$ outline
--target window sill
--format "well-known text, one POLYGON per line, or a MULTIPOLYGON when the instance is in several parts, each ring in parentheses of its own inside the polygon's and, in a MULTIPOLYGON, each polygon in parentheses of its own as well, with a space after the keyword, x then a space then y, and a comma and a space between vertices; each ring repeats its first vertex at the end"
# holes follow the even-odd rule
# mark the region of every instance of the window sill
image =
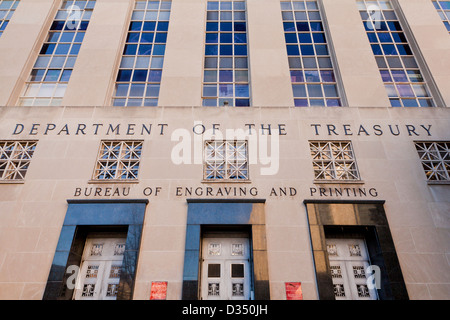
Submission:
POLYGON ((427 181, 427 184, 430 185, 450 185, 450 181, 427 181))
POLYGON ((365 184, 365 181, 361 180, 314 180, 313 183, 316 184, 365 184))
POLYGON ((8 185, 21 184, 25 184, 25 180, 0 180, 0 185, 3 184, 8 185))
POLYGON ((89 179, 88 184, 138 184, 139 182, 139 180, 90 180, 89 179))
POLYGON ((249 184, 253 183, 249 180, 214 180, 206 180, 204 179, 200 182, 205 184, 210 183, 214 184, 221 183, 225 183, 229 184, 233 183, 242 184, 249 184))

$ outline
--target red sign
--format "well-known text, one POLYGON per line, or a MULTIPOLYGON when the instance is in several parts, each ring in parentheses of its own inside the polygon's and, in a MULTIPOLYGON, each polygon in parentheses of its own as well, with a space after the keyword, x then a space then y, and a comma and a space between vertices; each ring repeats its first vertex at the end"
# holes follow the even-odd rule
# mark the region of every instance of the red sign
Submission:
POLYGON ((167 292, 167 287, 168 283, 166 282, 152 282, 150 300, 166 300, 167 292))
POLYGON ((285 283, 286 295, 286 299, 289 300, 303 300, 303 298, 301 286, 301 282, 287 282, 285 283))

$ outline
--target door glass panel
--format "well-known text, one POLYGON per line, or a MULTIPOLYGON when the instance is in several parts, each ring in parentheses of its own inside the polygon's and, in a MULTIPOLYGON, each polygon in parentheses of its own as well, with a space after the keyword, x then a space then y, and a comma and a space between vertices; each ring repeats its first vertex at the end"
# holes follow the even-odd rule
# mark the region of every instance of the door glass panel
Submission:
POLYGON ((231 273, 232 278, 243 278, 244 276, 244 264, 232 264, 231 273))
POLYGON ((208 277, 211 278, 220 278, 220 264, 209 264, 208 267, 208 277))

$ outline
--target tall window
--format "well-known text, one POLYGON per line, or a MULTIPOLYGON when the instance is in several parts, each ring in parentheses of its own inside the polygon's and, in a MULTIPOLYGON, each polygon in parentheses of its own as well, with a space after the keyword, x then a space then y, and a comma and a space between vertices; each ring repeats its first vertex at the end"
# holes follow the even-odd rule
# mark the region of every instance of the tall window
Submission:
POLYGON ((157 106, 158 102, 166 45, 171 8, 171 1, 136 1, 130 24, 122 59, 117 77, 113 102, 113 106, 157 106))
POLYGON ((24 180, 31 161, 33 155, 37 145, 37 141, 0 141, 0 181, 11 181, 24 180))
POLYGON ((204 180, 249 180, 248 151, 248 145, 247 141, 208 141, 205 143, 204 158, 204 180))
POLYGON ((246 1, 224 1, 208 1, 207 8, 206 38, 204 67, 203 90, 202 96, 203 100, 203 106, 227 106, 246 107, 250 106, 250 94, 248 60, 246 11, 246 1))
POLYGON ((425 173, 428 181, 443 181, 450 182, 450 141, 444 142, 415 142, 416 149, 419 155, 425 173))
POLYGON ((287 51, 295 106, 301 107, 312 106, 323 106, 334 107, 341 106, 341 101, 338 92, 337 85, 320 11, 316 0, 303 0, 301 1, 282 1, 281 6, 287 51))
POLYGON ((438 13, 442 20, 448 32, 450 33, 450 1, 437 1, 433 0, 433 3, 438 12, 438 13))
POLYGON ((17 7, 19 4, 19 0, 0 0, 0 37, 1 37, 17 7))
POLYGON ((401 24, 390 1, 374 1, 358 0, 357 4, 374 54, 392 107, 432 107, 434 104, 431 94, 420 69, 417 63, 401 24))
POLYGON ((356 160, 353 150, 352 145, 350 141, 310 141, 310 149, 313 162, 314 174, 316 180, 360 180, 359 172, 357 167, 356 160))
POLYGON ((88 1, 64 1, 55 18, 35 64, 27 81, 21 97, 19 100, 19 105, 24 106, 57 106, 61 105, 71 74, 86 32, 96 1, 90 0, 88 1))
POLYGON ((138 178, 138 174, 143 143, 142 141, 102 141, 98 156, 93 179, 96 180, 135 180, 138 178))

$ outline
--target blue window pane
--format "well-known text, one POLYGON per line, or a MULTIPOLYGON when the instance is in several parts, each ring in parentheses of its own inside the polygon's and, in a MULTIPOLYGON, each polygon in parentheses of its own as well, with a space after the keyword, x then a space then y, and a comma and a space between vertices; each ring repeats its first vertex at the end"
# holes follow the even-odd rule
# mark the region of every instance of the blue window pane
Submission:
POLYGON ((127 96, 128 94, 128 92, 129 84, 119 84, 117 85, 116 86, 116 96, 127 96))
POLYGON ((233 46, 231 45, 220 45, 220 55, 232 55, 233 46))
POLYGON ((323 86, 325 97, 338 97, 338 93, 337 90, 336 85, 325 85, 323 86))
POLYGON ((206 27, 206 31, 218 31, 218 23, 216 22, 207 22, 206 27))
POLYGON ((409 46, 410 45, 404 44, 397 44, 397 48, 400 55, 412 55, 412 52, 409 46))
POLYGON ((81 21, 80 25, 78 26, 78 30, 87 30, 87 29, 89 22, 90 21, 81 21))
MULTIPOLYGON (((143 34, 142 32, 141 43, 152 43, 154 38, 154 33, 144 32, 143 34)), ((139 33, 137 33, 137 39, 139 39, 139 33)), ((137 40, 136 42, 138 42, 137 40)))
POLYGON ((160 82, 161 80, 162 74, 162 70, 150 70, 148 78, 149 83, 150 82, 160 82))
POLYGON ((340 107, 341 105, 340 100, 338 99, 326 99, 326 103, 328 107, 340 107))
POLYGON ((394 107, 400 107, 402 106, 400 100, 401 99, 390 99, 391 106, 394 107))
POLYGON ((304 82, 304 80, 303 71, 299 70, 292 70, 291 72, 290 70, 291 82, 304 82))
POLYGON ((62 21, 54 21, 51 27, 51 30, 63 30, 64 24, 64 22, 62 21))
POLYGON ((310 31, 309 24, 306 22, 298 22, 296 23, 297 27, 297 31, 301 32, 302 31, 310 31))
POLYGON ((381 70, 380 73, 382 77, 383 82, 392 82, 392 79, 388 70, 381 70))
POLYGON ((293 93, 294 97, 306 97, 306 90, 305 85, 292 85, 293 91, 293 93))
POLYGON ((156 35, 155 42, 158 43, 166 43, 167 39, 167 33, 156 33, 156 35))
POLYGON ((239 84, 235 85, 235 96, 238 97, 249 97, 249 86, 247 85, 242 85, 239 84))
POLYGON ((403 70, 392 70, 392 75, 394 79, 395 82, 408 82, 408 78, 403 70))
POLYGON ((206 43, 218 43, 218 33, 207 33, 206 36, 206 43))
POLYGON ((132 70, 120 70, 118 74, 117 81, 120 82, 129 82, 131 78, 132 70))
POLYGON ((58 81, 61 71, 62 70, 48 70, 48 71, 45 77, 44 81, 49 82, 54 82, 58 81))
POLYGON ((156 26, 156 22, 152 21, 148 21, 150 22, 145 22, 144 21, 142 30, 145 31, 154 31, 156 26))
POLYGON ((321 22, 312 22, 310 23, 311 31, 323 31, 323 26, 321 22))
POLYGON ((294 105, 297 107, 307 107, 309 106, 308 101, 307 99, 295 99, 294 101, 294 105))
POLYGON ((221 70, 219 73, 219 81, 222 82, 233 82, 233 71, 229 70, 221 70))
POLYGON ((70 46, 70 44, 59 44, 56 49, 55 52, 55 54, 61 55, 65 55, 69 52, 70 46))
POLYGON ((240 56, 246 56, 247 54, 247 46, 245 45, 236 45, 234 46, 235 54, 235 55, 240 56))
POLYGON ((49 55, 51 55, 55 49, 56 45, 54 44, 44 44, 40 52, 40 54, 49 55))
MULTIPOLYGON (((130 91, 129 96, 136 97, 142 97, 144 96, 145 84, 131 84, 130 89, 130 91)), ((140 103, 136 105, 140 106, 140 103)))
POLYGON ((374 54, 375 55, 383 55, 383 53, 381 49, 380 45, 376 44, 372 44, 372 46, 371 44, 372 50, 374 54))
POLYGON ((399 22, 397 21, 388 21, 389 29, 392 31, 402 31, 402 29, 399 22))
POLYGON ((326 45, 315 45, 316 53, 318 55, 329 55, 328 48, 326 45))
POLYGON ((205 55, 218 55, 218 46, 216 45, 206 45, 205 48, 205 55))
POLYGON ((320 82, 319 72, 314 70, 305 70, 305 76, 306 82, 320 82))
POLYGON ((220 25, 220 31, 232 31, 232 23, 230 22, 221 22, 220 25))
POLYGON ((288 55, 300 55, 299 48, 297 45, 287 45, 286 48, 287 46, 287 51, 288 55))
POLYGON ((168 31, 169 22, 158 22, 157 31, 168 31))
POLYGON ((368 38, 371 43, 377 43, 378 41, 378 40, 375 33, 369 32, 371 33, 367 33, 368 38))
POLYGON ((161 44, 157 44, 159 45, 154 45, 153 55, 163 55, 165 54, 165 50, 166 46, 161 44))
POLYGON ((317 107, 321 107, 325 106, 324 100, 322 99, 310 99, 309 104, 310 102, 310 106, 317 107))
POLYGON ((208 97, 216 97, 217 95, 217 85, 204 85, 203 88, 203 96, 208 97))
POLYGON ((385 43, 391 43, 393 42, 391 37, 389 33, 378 33, 378 37, 379 35, 380 42, 385 43))
POLYGON ((142 22, 131 22, 130 24, 129 31, 141 31, 142 26, 142 22))
POLYGON ((317 43, 326 43, 325 37, 323 33, 314 33, 313 36, 314 42, 317 43))
POLYGON ((285 39, 286 43, 295 43, 299 42, 297 40, 297 35, 294 33, 285 33, 285 39))
POLYGON ((137 51, 137 45, 126 45, 124 51, 124 55, 135 55, 137 51))
POLYGON ((442 9, 446 10, 450 10, 450 1, 439 1, 440 6, 441 4, 442 9))
POLYGON ((140 45, 139 48, 138 55, 151 55, 152 47, 152 45, 140 45))
POLYGON ((235 34, 234 35, 234 42, 237 43, 247 43, 247 38, 246 33, 237 33, 235 34))
POLYGON ((84 32, 78 32, 75 37, 74 42, 82 43, 81 42, 83 41, 85 34, 84 32))
POLYGON ((299 42, 302 43, 312 43, 312 41, 311 34, 309 33, 299 33, 299 42))
POLYGON ((250 105, 250 100, 248 99, 236 99, 235 102, 235 106, 238 107, 249 107, 250 105))
POLYGON ((302 45, 300 46, 302 55, 315 55, 313 46, 311 45, 302 45))
POLYGON ((309 95, 311 97, 323 97, 321 85, 312 85, 308 84, 307 86, 309 95))
POLYGON ((81 44, 74 44, 71 49, 70 52, 71 55, 78 55, 79 51, 81 47, 81 44))
POLYGON ((336 82, 336 80, 334 76, 334 72, 330 70, 326 70, 324 71, 320 71, 323 83, 324 82, 336 82))
POLYGON ((220 43, 232 43, 233 41, 233 34, 231 33, 221 33, 220 36, 220 43))
POLYGON ((133 81, 138 82, 145 82, 147 78, 147 75, 148 71, 146 70, 135 70, 133 77, 133 81))
POLYGON ((245 32, 246 30, 246 23, 244 22, 235 22, 234 25, 234 31, 241 32, 245 32))
POLYGON ((219 84, 219 97, 233 97, 233 84, 219 84))
POLYGON ((402 104, 403 102, 404 107, 418 107, 418 102, 414 99, 402 99, 402 104))
POLYGON ((292 22, 283 22, 284 31, 296 31, 295 26, 296 25, 292 22))
POLYGON ((217 99, 204 99, 202 105, 202 106, 207 107, 216 107, 217 105, 217 99))
POLYGON ((42 81, 43 77, 45 73, 45 70, 41 70, 37 69, 38 70, 32 70, 30 78, 30 81, 42 81))
POLYGON ((397 55, 397 51, 394 45, 382 45, 384 53, 386 54, 384 55, 397 55))
POLYGON ((72 42, 74 38, 75 34, 74 32, 63 32, 59 41, 62 42, 72 42))
POLYGON ((407 41, 406 37, 405 37, 404 33, 400 32, 395 32, 391 33, 394 40, 394 41, 398 43, 399 42, 406 43, 407 41))

